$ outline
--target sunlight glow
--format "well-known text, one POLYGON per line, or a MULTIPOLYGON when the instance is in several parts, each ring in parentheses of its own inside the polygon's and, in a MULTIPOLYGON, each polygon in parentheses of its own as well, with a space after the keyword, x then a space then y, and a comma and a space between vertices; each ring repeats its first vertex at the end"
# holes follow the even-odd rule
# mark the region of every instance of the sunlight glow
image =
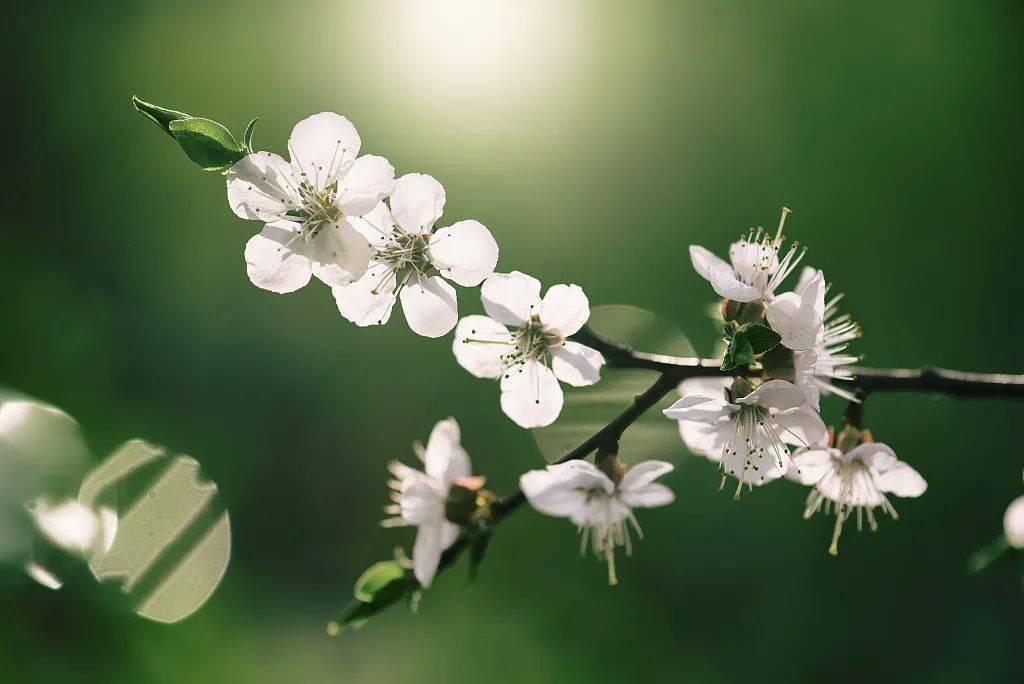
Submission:
POLYGON ((389 59, 395 76, 419 104, 419 98, 443 98, 442 103, 478 101, 485 97, 491 102, 537 94, 566 83, 579 44, 577 28, 580 24, 576 4, 565 0, 478 0, 405 0, 371 5, 366 9, 375 16, 366 17, 379 26, 387 27, 389 59), (382 9, 387 16, 377 15, 382 9))

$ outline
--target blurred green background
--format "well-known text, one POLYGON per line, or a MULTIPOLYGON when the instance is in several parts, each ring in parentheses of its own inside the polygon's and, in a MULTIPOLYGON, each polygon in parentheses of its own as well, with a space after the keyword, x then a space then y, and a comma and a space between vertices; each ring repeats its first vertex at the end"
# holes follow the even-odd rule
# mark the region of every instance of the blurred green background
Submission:
MULTIPOLYGON (((501 415, 495 387, 459 369, 449 342, 418 339, 397 315, 386 328, 358 329, 339 318, 329 291, 315 283, 289 297, 262 292, 247 282, 241 250, 260 225, 236 219, 227 208, 223 178, 193 168, 170 140, 130 107, 131 95, 223 121, 237 132, 257 114, 256 147, 282 152, 292 124, 313 112, 336 110, 357 124, 365 151, 387 156, 399 172, 430 172, 447 187, 446 220, 480 218, 502 246, 499 267, 584 286, 593 304, 639 304, 679 323, 706 354, 716 334, 703 312, 711 291, 689 266, 689 243, 719 251, 749 225, 774 224, 782 203, 794 208, 788 231, 847 296, 846 306, 864 325, 862 351, 871 365, 939 364, 961 369, 1020 372, 1019 246, 1022 92, 1019 84, 1024 6, 1016 2, 290 2, 31 3, 7 15, 7 164, 0 273, 4 318, 0 381, 61 407, 81 421, 97 461, 128 437, 142 437, 194 455, 220 487, 232 516, 235 556, 219 591, 199 613, 171 628, 136 618, 109 591, 83 580, 54 593, 26 581, 18 568, 0 568, 0 680, 22 682, 442 682, 1021 681, 1021 564, 1005 563, 976 578, 965 574, 966 557, 998 533, 1006 504, 1021 492, 1020 404, 911 395, 877 395, 866 405, 870 428, 927 478, 930 491, 920 500, 898 501, 899 523, 884 519, 877 534, 846 532, 838 559, 826 555, 830 519, 801 520, 805 489, 781 482, 736 502, 720 492, 715 467, 678 449, 655 455, 680 465, 668 478, 678 503, 640 515, 648 537, 619 566, 620 586, 608 588, 603 566, 579 555, 572 526, 524 510, 502 526, 477 584, 467 591, 464 566, 440 578, 415 616, 395 608, 360 631, 330 640, 322 630, 363 568, 413 539, 410 531, 379 529, 389 458, 413 459, 409 446, 442 417, 456 415, 475 466, 498 492, 513 489, 518 473, 543 462, 530 436, 501 415)), ((480 310, 475 290, 460 290, 462 313, 480 310)), ((842 404, 825 402, 826 417, 838 417, 842 404)))

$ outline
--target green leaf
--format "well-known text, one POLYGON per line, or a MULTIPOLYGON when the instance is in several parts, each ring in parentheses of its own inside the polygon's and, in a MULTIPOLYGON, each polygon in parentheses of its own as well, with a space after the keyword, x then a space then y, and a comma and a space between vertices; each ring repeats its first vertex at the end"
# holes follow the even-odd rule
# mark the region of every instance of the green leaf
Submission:
POLYGON ((338 618, 329 623, 327 629, 329 635, 335 635, 347 627, 358 628, 371 617, 405 598, 410 599, 410 606, 416 599, 415 594, 421 589, 412 572, 397 560, 376 562, 359 577, 354 588, 354 599, 341 612, 338 618))
POLYGON ((772 350, 781 342, 781 336, 769 327, 759 323, 746 323, 739 328, 735 333, 745 336, 752 348, 756 356, 772 350))
POLYGON ((395 582, 405 578, 407 570, 395 560, 377 562, 366 570, 357 581, 354 590, 354 595, 357 600, 368 603, 374 601, 377 596, 395 582))
POLYGON ((742 365, 749 365, 755 361, 755 355, 752 346, 746 336, 741 335, 738 330, 731 340, 722 362, 721 367, 723 371, 731 370, 742 365))
POLYGON ((227 128, 217 122, 203 118, 175 119, 168 124, 169 130, 191 161, 207 171, 220 171, 226 169, 245 156, 237 142, 227 128))
POLYGON ((134 108, 151 120, 168 134, 173 136, 169 126, 172 121, 183 120, 192 118, 192 116, 186 113, 161 107, 157 105, 143 101, 136 96, 133 96, 132 101, 134 108))
POLYGON ((247 125, 243 135, 243 145, 245 150, 249 153, 253 153, 252 141, 255 125, 258 120, 258 117, 252 119, 247 125))
MULTIPOLYGON (((565 388, 564 405, 558 421, 547 427, 531 430, 532 435, 546 461, 553 462, 586 439, 631 405, 636 394, 646 391, 657 375, 647 370, 615 369, 604 367, 601 372, 601 381, 589 387, 565 388)), ((695 357, 694 349, 686 337, 674 323, 643 309, 626 305, 603 305, 592 309, 588 325, 599 334, 639 351, 685 357, 695 357)), ((677 423, 666 419, 660 412, 678 397, 668 396, 630 427, 620 444, 620 459, 629 466, 656 454, 681 453, 677 423)))
POLYGON ((765 353, 777 347, 781 340, 781 336, 769 327, 759 323, 746 323, 734 331, 729 339, 729 345, 722 362, 722 370, 730 370, 743 365, 748 365, 754 362, 757 355, 765 353))

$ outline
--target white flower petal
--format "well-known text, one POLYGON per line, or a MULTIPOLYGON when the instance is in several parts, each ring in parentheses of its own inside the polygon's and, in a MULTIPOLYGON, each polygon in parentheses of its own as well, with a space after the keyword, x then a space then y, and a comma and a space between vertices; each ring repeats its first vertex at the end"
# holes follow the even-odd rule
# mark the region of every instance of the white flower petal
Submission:
POLYGON ((757 405, 767 408, 773 408, 782 410, 795 408, 805 403, 806 398, 803 391, 788 381, 775 379, 764 382, 747 395, 738 400, 738 403, 748 405, 757 405))
POLYGON ((718 295, 731 300, 741 302, 754 301, 761 297, 760 291, 753 287, 744 283, 737 278, 732 267, 726 262, 703 247, 692 245, 690 249, 691 260, 696 271, 709 282, 718 295))
POLYGON ((396 182, 390 198, 391 211, 396 221, 406 232, 415 234, 429 230, 442 214, 446 199, 445 191, 439 182, 431 176, 424 174, 413 173, 403 175, 396 182))
POLYGON ((590 312, 588 299, 582 289, 576 285, 565 285, 559 284, 549 288, 545 295, 541 306, 540 319, 545 329, 556 333, 565 338, 577 332, 589 319, 590 312))
POLYGON ((818 355, 815 349, 793 352, 794 366, 794 372, 796 384, 804 393, 808 404, 816 410, 820 410, 820 391, 815 376, 817 367, 818 355))
POLYGON ((735 406, 724 400, 700 396, 687 396, 678 400, 671 406, 663 410, 664 415, 673 420, 694 421, 707 424, 714 424, 727 417, 735 410, 735 406))
POLYGON ((541 286, 538 280, 520 272, 514 271, 507 274, 494 274, 486 279, 481 288, 481 298, 485 310, 490 317, 507 325, 521 327, 529 322, 533 314, 538 311, 541 304, 540 293, 541 286))
POLYGON ((428 475, 437 479, 449 486, 457 479, 470 476, 472 474, 469 456, 461 445, 461 434, 459 426, 454 418, 448 418, 437 423, 432 430, 427 443, 424 454, 425 471, 428 475))
POLYGON ((1024 495, 1014 500, 1007 508, 1003 518, 1004 533, 1011 546, 1019 549, 1024 548, 1024 495))
POLYGON ((511 334, 504 325, 486 316, 473 315, 462 318, 456 327, 453 345, 453 352, 459 365, 476 377, 494 379, 500 377, 505 367, 505 357, 513 351, 512 338, 511 334))
POLYGON ((672 471, 674 467, 671 463, 655 460, 649 460, 637 464, 627 470, 619 485, 619 490, 623 492, 641 489, 652 483, 660 477, 672 471))
POLYGON ((681 397, 691 395, 697 395, 714 398, 725 398, 725 391, 732 383, 733 379, 729 377, 709 377, 697 377, 684 380, 679 384, 678 392, 681 397))
POLYGON ((296 237, 296 224, 285 221, 265 225, 262 232, 252 237, 246 244, 245 255, 248 276, 253 284, 263 289, 278 293, 286 293, 298 290, 309 282, 311 275, 311 266, 305 251, 307 246, 304 240, 296 237))
POLYGON ((291 174, 291 169, 287 162, 278 155, 267 152, 258 152, 245 157, 232 166, 227 173, 227 191, 229 204, 233 212, 243 219, 258 220, 273 222, 281 218, 297 200, 295 193, 296 184, 291 174))
POLYGON ((394 240, 395 223, 390 211, 384 202, 379 202, 375 207, 361 217, 347 216, 347 222, 364 237, 373 248, 380 249, 386 246, 394 240))
POLYGON ((577 486, 572 478, 568 477, 566 471, 554 471, 550 469, 529 471, 520 477, 520 488, 533 508, 542 514, 557 517, 569 517, 583 508, 587 499, 586 489, 577 486))
POLYGON ((309 117, 294 125, 288 144, 292 164, 297 173, 304 174, 305 179, 317 188, 322 189, 329 185, 346 172, 358 154, 361 143, 358 133, 353 125, 348 119, 333 112, 323 112, 309 117))
POLYGON ((474 287, 493 274, 498 258, 499 249, 489 230, 476 220, 464 220, 456 223, 449 227, 438 229, 430 238, 427 255, 433 265, 440 271, 443 276, 465 287, 474 287))
POLYGON ((766 304, 766 316, 772 328, 781 335, 784 346, 796 351, 812 349, 818 339, 823 327, 825 282, 823 275, 819 270, 817 276, 803 284, 800 290, 780 295, 766 304))
POLYGON ((675 495, 667 486, 657 483, 653 483, 639 489, 621 492, 621 501, 631 508, 650 508, 662 506, 672 503, 675 499, 675 495))
POLYGON ((566 340, 558 344, 550 346, 548 350, 552 357, 552 370, 559 380, 573 386, 588 386, 597 382, 600 378, 600 371, 605 362, 603 355, 591 348, 573 341, 566 340))
POLYGON ((711 424, 686 420, 678 421, 680 434, 686 447, 695 454, 703 456, 714 462, 719 462, 732 429, 731 422, 726 418, 711 424))
POLYGON ((872 470, 876 484, 880 491, 902 497, 919 497, 927 490, 927 484, 923 477, 912 467, 898 459, 893 451, 889 446, 882 443, 870 443, 860 445, 849 453, 852 458, 855 453, 872 470))
POLYGON ((506 415, 523 428, 543 427, 552 424, 560 413, 563 403, 563 393, 557 379, 551 369, 534 359, 529 359, 522 364, 509 369, 501 379, 501 406, 506 415))
POLYGON ((779 412, 772 416, 773 425, 780 438, 786 443, 803 447, 823 445, 827 439, 828 429, 818 413, 809 406, 805 405, 797 408, 779 412))
POLYGON ((730 261, 733 269, 737 276, 746 282, 755 282, 767 264, 770 273, 775 273, 779 266, 779 261, 774 248, 764 246, 763 242, 751 242, 744 239, 730 244, 729 253, 730 261), (771 253, 771 257, 766 265, 765 257, 771 253))
POLYGON ((730 271, 733 270, 729 263, 725 261, 707 249, 698 245, 690 245, 689 250, 692 264, 694 268, 700 276, 710 281, 712 271, 726 269, 730 271))
POLYGON ((792 464, 785 476, 789 479, 804 485, 813 486, 822 480, 835 466, 831 448, 811 448, 798 450, 792 457, 792 464))
POLYGON ((418 582, 425 588, 430 586, 438 568, 441 555, 444 549, 444 525, 449 524, 442 519, 426 524, 419 525, 414 545, 413 558, 414 574, 418 582))
POLYGON ((307 250, 313 275, 329 286, 339 286, 348 284, 364 275, 370 263, 371 248, 366 239, 346 221, 329 226, 324 226, 310 242, 307 250))
POLYGON ((429 277, 416 273, 401 290, 399 296, 406 319, 411 329, 419 335, 434 338, 443 336, 452 330, 458 321, 457 304, 457 296, 454 288, 439 276, 429 277))
POLYGON ((364 155, 355 160, 342 181, 338 201, 341 210, 347 216, 361 216, 373 210, 391 191, 395 183, 393 166, 384 157, 373 155, 364 155))
POLYGON ((810 283, 812 279, 816 277, 819 271, 819 270, 811 266, 805 265, 802 269, 796 286, 793 290, 799 291, 810 283))
POLYGON ((376 261, 369 267, 364 275, 356 281, 346 286, 332 288, 339 311, 343 317, 359 326, 379 325, 386 323, 389 319, 396 300, 394 292, 396 286, 395 275, 390 266, 376 261))

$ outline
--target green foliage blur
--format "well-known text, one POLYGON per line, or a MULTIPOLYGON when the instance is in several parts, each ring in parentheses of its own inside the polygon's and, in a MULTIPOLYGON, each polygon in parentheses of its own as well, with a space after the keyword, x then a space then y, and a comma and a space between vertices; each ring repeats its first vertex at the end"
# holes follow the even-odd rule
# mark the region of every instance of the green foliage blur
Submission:
MULTIPOLYGON (((650 454, 678 464, 666 481, 678 494, 674 506, 640 512, 646 536, 619 565, 620 585, 611 589, 597 560, 579 557, 572 525, 524 510, 503 524, 471 589, 464 562, 438 579, 413 616, 399 606, 333 640, 323 633, 364 569, 412 541, 411 530, 380 530, 388 459, 415 460, 409 445, 449 414, 458 418, 475 467, 498 493, 514 488, 518 473, 544 463, 531 438, 500 413, 497 388, 456 366, 447 340, 418 339, 397 313, 386 328, 360 329, 340 319, 328 289, 315 283, 288 297, 260 291, 247 281, 241 250, 260 225, 235 218, 227 207, 223 178, 196 169, 173 142, 131 107, 131 95, 226 123, 237 136, 256 115, 255 148, 282 152, 292 124, 314 112, 336 110, 356 123, 366 152, 385 155, 400 172, 431 172, 448 190, 444 222, 476 217, 491 229, 501 248, 499 268, 582 285, 593 303, 641 305, 678 323, 705 355, 721 334, 705 312, 713 294, 689 266, 689 243, 719 252, 751 225, 775 225, 781 205, 793 208, 786 230, 847 297, 843 307, 863 323, 865 363, 881 366, 941 365, 968 370, 1023 372, 1019 226, 1024 93, 1019 84, 1024 6, 1016 2, 525 2, 476 30, 471 22, 492 2, 466 3, 466 17, 413 2, 33 2, 5 17, 7 182, 2 210, 0 382, 55 404, 80 420, 97 461, 127 438, 140 437, 195 456, 220 489, 232 517, 234 557, 220 590, 199 613, 170 628, 135 617, 113 590, 82 577, 55 593, 29 582, 18 568, 0 567, 0 680, 7 682, 444 682, 1021 681, 1021 560, 968 577, 965 559, 999 533, 1004 507, 1020 492, 1022 406, 1001 400, 962 401, 918 395, 876 395, 866 405, 866 423, 929 481, 923 499, 895 501, 900 521, 882 520, 878 533, 845 531, 838 559, 826 555, 831 519, 801 520, 805 489, 783 481, 732 502, 711 464, 683 452, 650 454)), ((481 310, 475 291, 460 289, 462 314, 481 310)), ((842 403, 825 400, 825 418, 839 419, 842 403)))

